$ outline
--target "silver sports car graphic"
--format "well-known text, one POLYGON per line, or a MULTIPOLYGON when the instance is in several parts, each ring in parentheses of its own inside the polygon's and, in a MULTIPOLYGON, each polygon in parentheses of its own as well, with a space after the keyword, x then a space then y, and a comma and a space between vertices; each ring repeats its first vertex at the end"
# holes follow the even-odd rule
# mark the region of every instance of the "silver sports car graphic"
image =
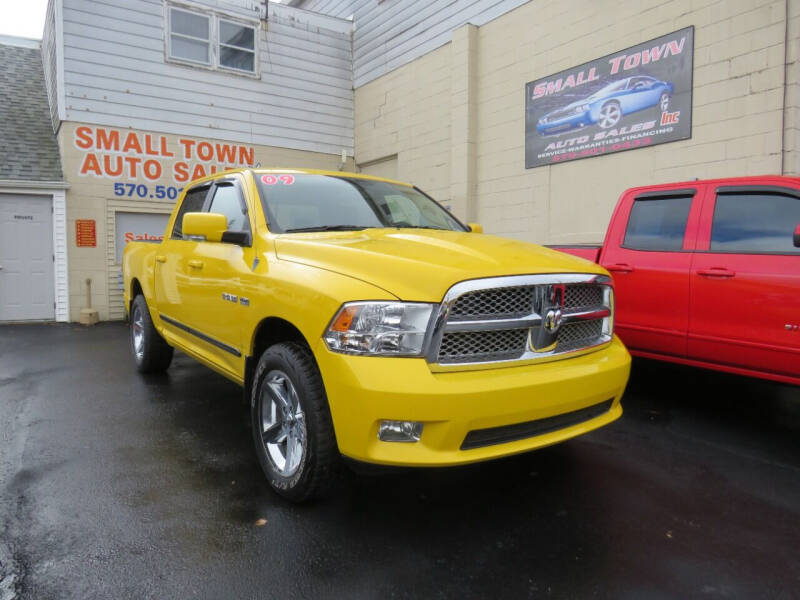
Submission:
POLYGON ((648 76, 634 76, 611 82, 589 96, 547 113, 537 122, 537 131, 542 135, 552 135, 594 124, 604 129, 615 127, 623 116, 632 113, 656 106, 663 112, 668 111, 673 89, 672 83, 658 80, 648 76))

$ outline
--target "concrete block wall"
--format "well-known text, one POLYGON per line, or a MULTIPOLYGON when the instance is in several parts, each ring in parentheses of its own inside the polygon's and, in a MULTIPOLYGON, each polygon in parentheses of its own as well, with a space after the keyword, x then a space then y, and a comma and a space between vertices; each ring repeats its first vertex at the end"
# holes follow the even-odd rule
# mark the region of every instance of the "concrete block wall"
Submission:
POLYGON ((690 179, 772 173, 800 174, 800 67, 800 0, 647 0, 617 3, 610 11, 606 3, 589 0, 530 2, 478 28, 468 25, 453 32, 453 42, 360 88, 355 91, 355 148, 357 164, 397 153, 400 178, 414 182, 451 207, 461 218, 478 219, 489 232, 541 243, 601 241, 616 200, 624 189, 637 185, 690 179), (615 154, 526 170, 524 166, 524 87, 527 82, 691 25, 695 25, 693 123, 691 139, 615 154))

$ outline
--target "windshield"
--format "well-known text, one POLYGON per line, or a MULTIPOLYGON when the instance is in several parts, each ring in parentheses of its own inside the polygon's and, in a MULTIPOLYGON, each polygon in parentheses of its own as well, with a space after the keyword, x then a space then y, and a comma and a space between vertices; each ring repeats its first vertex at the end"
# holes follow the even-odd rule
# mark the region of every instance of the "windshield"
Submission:
POLYGON ((283 233, 308 231, 353 230, 372 228, 422 228, 466 231, 465 227, 432 199, 411 187, 380 181, 350 177, 300 173, 275 173, 263 174, 255 173, 271 232, 283 233))
POLYGON ((627 82, 627 79, 617 81, 613 82, 603 87, 592 94, 589 98, 594 98, 602 96, 609 94, 613 92, 619 91, 624 89, 627 82))

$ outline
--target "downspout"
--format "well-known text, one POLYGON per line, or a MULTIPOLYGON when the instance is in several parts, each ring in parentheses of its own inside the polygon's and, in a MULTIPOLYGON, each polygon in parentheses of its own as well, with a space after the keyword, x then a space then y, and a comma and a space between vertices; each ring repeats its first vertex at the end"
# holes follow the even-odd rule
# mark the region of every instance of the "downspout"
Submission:
POLYGON ((780 174, 784 175, 786 171, 786 121, 789 68, 789 0, 784 0, 785 15, 784 16, 785 29, 784 46, 784 70, 783 95, 781 121, 781 169, 780 174))

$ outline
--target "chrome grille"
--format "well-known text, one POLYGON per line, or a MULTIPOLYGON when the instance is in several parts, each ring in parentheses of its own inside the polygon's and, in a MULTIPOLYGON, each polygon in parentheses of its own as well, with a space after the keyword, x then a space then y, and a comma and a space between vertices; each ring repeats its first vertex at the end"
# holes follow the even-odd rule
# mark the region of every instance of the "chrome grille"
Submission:
POLYGON ((498 363, 534 360, 597 346, 611 340, 610 278, 589 274, 559 274, 504 277, 467 281, 454 285, 445 296, 432 336, 428 357, 430 362, 453 366, 474 363, 498 363))
POLYGON ((597 285, 578 284, 567 286, 565 292, 565 309, 568 311, 574 311, 603 305, 603 291, 601 287, 597 285))
POLYGON ((474 332, 450 332, 444 334, 439 352, 439 362, 446 363, 496 361, 494 360, 509 360, 519 358, 525 352, 529 329, 513 329, 511 330, 501 330, 474 332))
POLYGON ((449 320, 471 320, 479 318, 508 318, 527 315, 532 311, 534 287, 515 287, 476 291, 465 294, 458 299, 449 312, 449 320))
POLYGON ((562 326, 558 334, 557 349, 562 352, 576 349, 594 344, 597 339, 602 335, 602 319, 591 320, 569 323, 562 326))

